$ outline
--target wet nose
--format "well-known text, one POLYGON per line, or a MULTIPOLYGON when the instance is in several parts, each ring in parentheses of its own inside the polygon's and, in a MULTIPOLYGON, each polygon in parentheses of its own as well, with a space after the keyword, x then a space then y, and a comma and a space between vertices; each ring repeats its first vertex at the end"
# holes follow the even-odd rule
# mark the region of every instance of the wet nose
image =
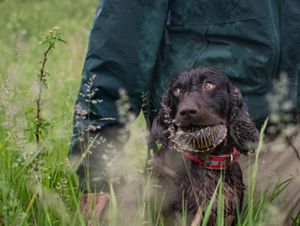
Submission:
POLYGON ((179 115, 182 117, 192 117, 197 115, 198 114, 198 110, 195 108, 191 108, 191 107, 189 108, 184 108, 180 110, 179 115))

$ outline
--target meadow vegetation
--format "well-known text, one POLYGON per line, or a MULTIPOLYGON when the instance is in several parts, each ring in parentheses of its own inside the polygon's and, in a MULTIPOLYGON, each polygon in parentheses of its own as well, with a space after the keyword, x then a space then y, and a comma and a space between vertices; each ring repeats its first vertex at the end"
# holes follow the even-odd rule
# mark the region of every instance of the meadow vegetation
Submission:
MULTIPOLYGON (((80 203, 81 193, 79 189, 78 179, 68 160, 68 148, 72 132, 72 125, 74 105, 80 81, 82 67, 86 50, 89 31, 98 2, 97 0, 0 0, 0 128, 0 225, 86 225, 85 219, 80 212, 80 203), (56 26, 60 27, 61 37, 65 42, 57 42, 54 48, 49 53, 45 67, 44 88, 41 99, 40 141, 37 147, 36 142, 36 102, 38 98, 40 85, 39 74, 45 51, 47 51, 47 43, 41 43, 49 33, 56 26)), ((142 117, 137 120, 131 127, 132 137, 126 149, 126 171, 134 172, 134 175, 141 175, 144 168, 146 156, 146 134, 142 117)), ((269 225, 267 207, 285 187, 288 182, 280 185, 271 193, 262 197, 259 201, 254 201, 254 183, 253 181, 246 211, 241 214, 238 225, 269 225)), ((140 218, 147 225, 164 225, 159 219, 147 219, 143 217, 146 206, 141 202, 140 218)), ((112 217, 117 215, 117 202, 113 197, 110 211, 112 217)), ((224 225, 222 218, 222 208, 220 207, 220 215, 218 219, 218 225, 224 225)), ((219 192, 218 200, 222 198, 222 191, 219 187, 215 189, 219 192)), ((123 225, 117 223, 115 219, 111 219, 110 225, 123 225)), ((295 225, 300 225, 300 220, 295 219, 295 225)), ((254 172, 252 180, 256 181, 254 172)), ((95 225, 100 224, 95 221, 95 225)))

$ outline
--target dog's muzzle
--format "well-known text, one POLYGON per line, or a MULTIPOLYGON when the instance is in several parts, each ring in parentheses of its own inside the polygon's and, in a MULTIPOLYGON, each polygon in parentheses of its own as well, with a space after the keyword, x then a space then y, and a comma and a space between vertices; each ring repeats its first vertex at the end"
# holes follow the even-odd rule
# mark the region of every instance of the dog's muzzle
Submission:
POLYGON ((227 135, 227 128, 224 124, 219 124, 219 125, 204 127, 206 128, 201 128, 195 129, 185 130, 181 128, 178 128, 172 140, 177 150, 182 151, 182 150, 192 152, 207 152, 211 151, 217 147, 217 146, 223 142, 227 135))

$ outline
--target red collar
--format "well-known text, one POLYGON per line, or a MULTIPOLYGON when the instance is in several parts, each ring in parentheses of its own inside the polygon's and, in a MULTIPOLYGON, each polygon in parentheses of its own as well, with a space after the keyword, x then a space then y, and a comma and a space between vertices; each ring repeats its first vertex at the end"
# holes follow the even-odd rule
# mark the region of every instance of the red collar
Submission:
POLYGON ((181 151, 184 155, 184 156, 190 160, 195 162, 203 166, 208 169, 219 170, 223 170, 237 161, 240 154, 241 153, 237 151, 236 148, 232 147, 233 148, 229 148, 233 151, 232 152, 228 152, 217 155, 209 155, 207 156, 207 160, 205 161, 196 157, 189 153, 185 151, 181 151))

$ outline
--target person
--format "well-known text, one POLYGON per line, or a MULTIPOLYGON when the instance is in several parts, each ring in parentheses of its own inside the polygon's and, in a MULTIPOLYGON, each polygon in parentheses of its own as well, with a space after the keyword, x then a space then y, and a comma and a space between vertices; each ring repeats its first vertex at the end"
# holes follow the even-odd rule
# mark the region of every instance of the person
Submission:
MULTIPOLYGON (((299 121, 300 105, 300 1, 296 0, 282 1, 278 0, 260 1, 256 0, 252 1, 218 0, 202 1, 188 0, 184 1, 176 0, 139 1, 135 0, 102 0, 96 13, 89 40, 89 44, 83 69, 81 85, 76 103, 74 119, 74 130, 70 150, 70 158, 78 162, 78 173, 81 187, 84 193, 83 206, 87 198, 94 195, 101 204, 97 211, 102 211, 108 200, 109 184, 109 157, 112 153, 119 154, 128 137, 128 132, 125 125, 128 120, 127 113, 137 116, 142 110, 149 128, 159 109, 162 95, 169 82, 178 72, 202 65, 212 66, 224 72, 241 91, 248 106, 250 114, 259 127, 271 113, 272 107, 268 102, 275 91, 274 81, 279 81, 283 72, 286 76, 286 91, 282 106, 288 106, 288 111, 295 121, 296 114, 299 121)), ((267 165, 275 173, 269 174, 265 170, 263 179, 258 178, 259 183, 273 176, 286 178, 299 176, 299 151, 284 150, 282 154, 276 153, 277 158, 268 152, 267 165)), ((289 185, 289 194, 294 194, 286 200, 293 200, 293 215, 299 211, 300 196, 297 192, 300 183, 295 181, 289 185)))

